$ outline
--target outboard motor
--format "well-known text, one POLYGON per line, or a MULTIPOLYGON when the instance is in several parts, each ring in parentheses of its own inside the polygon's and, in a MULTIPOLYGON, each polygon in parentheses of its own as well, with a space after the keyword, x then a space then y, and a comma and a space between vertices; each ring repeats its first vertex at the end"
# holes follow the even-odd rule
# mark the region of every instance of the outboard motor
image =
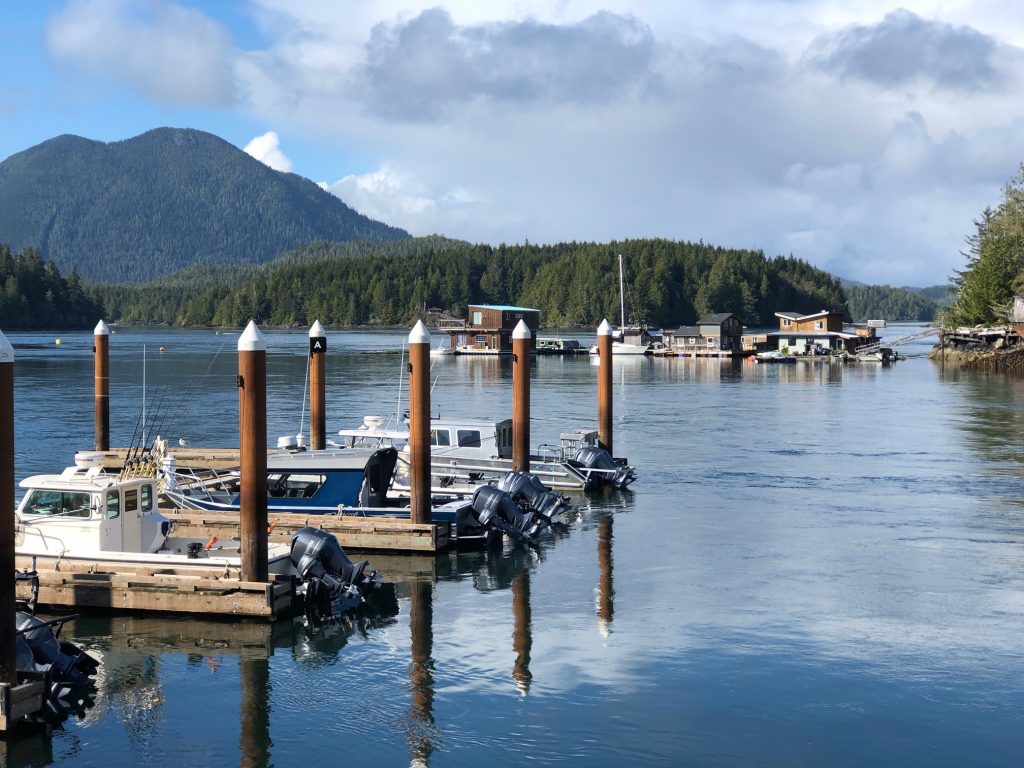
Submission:
POLYGON ((517 501, 521 501, 534 511, 550 519, 555 516, 568 510, 570 506, 567 499, 552 492, 533 474, 520 470, 507 473, 497 484, 497 488, 507 492, 517 501))
POLYGON ((636 479, 636 472, 630 467, 617 463, 605 449, 597 446, 585 445, 578 450, 574 460, 586 473, 588 477, 597 480, 599 484, 607 484, 619 489, 624 488, 636 479))
POLYGON ((372 592, 381 577, 377 572, 367 568, 368 563, 364 560, 354 564, 347 556, 334 536, 320 529, 305 527, 295 533, 291 541, 291 560, 303 582, 307 605, 317 605, 328 608, 334 599, 351 600, 357 605, 372 592))
POLYGON ((480 524, 486 528, 496 528, 516 540, 522 542, 530 541, 547 525, 547 520, 534 512, 522 510, 509 493, 494 486, 485 485, 477 488, 473 495, 472 508, 480 524))

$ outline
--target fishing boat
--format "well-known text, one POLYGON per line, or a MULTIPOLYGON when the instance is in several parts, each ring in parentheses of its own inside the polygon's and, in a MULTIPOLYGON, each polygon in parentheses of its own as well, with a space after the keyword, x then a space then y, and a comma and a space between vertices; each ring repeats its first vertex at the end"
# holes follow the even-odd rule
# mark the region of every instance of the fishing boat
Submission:
MULTIPOLYGON (((626 326, 626 318, 624 296, 624 282, 623 259, 622 254, 619 255, 620 299, 620 309, 621 325, 617 330, 613 331, 612 354, 616 356, 624 356, 628 355, 639 356, 650 354, 652 350, 652 345, 656 340, 660 340, 660 332, 654 332, 645 326, 626 326)), ((590 355, 598 355, 598 348, 596 344, 590 347, 589 351, 590 355)))
MULTIPOLYGON (((470 494, 482 483, 496 482, 512 470, 512 419, 497 421, 485 419, 461 417, 437 417, 430 420, 432 492, 470 494)), ((596 431, 579 430, 560 434, 560 445, 541 445, 531 453, 529 471, 546 486, 556 491, 587 490, 605 486, 624 488, 636 479, 636 472, 625 459, 614 459, 598 444, 596 431)), ((395 493, 408 493, 409 434, 407 429, 387 429, 381 416, 366 416, 358 428, 338 431, 344 445, 354 449, 394 448, 397 452, 397 464, 392 488, 395 493)))
MULTIPOLYGON (((227 574, 241 572, 239 541, 219 542, 172 536, 170 521, 157 508, 157 478, 107 474, 102 467, 90 466, 88 457, 57 475, 34 475, 19 484, 26 490, 15 513, 15 557, 30 557, 44 569, 59 569, 62 563, 80 563, 95 569, 117 572, 119 566, 154 565, 173 573, 217 569, 227 574)), ((311 590, 321 595, 325 589, 336 597, 357 602, 374 590, 381 577, 364 563, 351 563, 332 536, 314 528, 303 528, 293 536, 291 544, 268 544, 268 574, 295 576, 301 583, 299 595, 311 590)))

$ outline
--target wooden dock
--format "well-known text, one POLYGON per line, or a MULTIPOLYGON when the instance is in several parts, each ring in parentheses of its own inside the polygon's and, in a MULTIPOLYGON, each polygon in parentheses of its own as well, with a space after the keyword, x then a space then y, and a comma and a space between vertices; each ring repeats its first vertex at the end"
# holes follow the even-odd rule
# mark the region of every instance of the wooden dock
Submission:
MULTIPOLYGON (((448 547, 452 540, 449 523, 413 523, 404 518, 347 516, 341 515, 312 515, 289 513, 271 513, 268 517, 269 524, 268 543, 288 543, 296 531, 304 527, 318 528, 334 535, 345 550, 434 554, 448 547)), ((207 540, 214 536, 221 540, 230 540, 239 537, 240 520, 238 514, 174 509, 161 509, 162 513, 173 522, 173 535, 207 540)))

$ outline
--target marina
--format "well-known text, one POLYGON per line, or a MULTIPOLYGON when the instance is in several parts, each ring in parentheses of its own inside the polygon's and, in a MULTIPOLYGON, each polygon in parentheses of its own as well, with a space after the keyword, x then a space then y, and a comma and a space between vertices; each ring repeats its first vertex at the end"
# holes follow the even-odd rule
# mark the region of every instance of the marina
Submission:
MULTIPOLYGON (((381 764, 423 759, 440 765, 486 753, 482 743, 500 743, 516 757, 540 749, 553 759, 612 765, 639 758, 652 765, 675 765, 682 750, 701 763, 731 755, 751 764, 792 759, 794 739, 811 761, 850 740, 849 764, 880 761, 896 750, 918 764, 960 765, 983 747, 996 763, 1020 746, 1010 721, 1023 707, 1013 614, 985 607, 1015 602, 1016 496, 1002 481, 1014 468, 1014 399, 1021 394, 1014 381, 941 371, 920 355, 932 342, 922 339, 898 368, 831 365, 744 366, 740 360, 617 360, 614 370, 616 449, 644 471, 632 489, 576 497, 566 526, 529 548, 446 550, 435 555, 369 555, 372 564, 396 582, 397 607, 318 628, 288 620, 260 625, 131 618, 131 630, 113 629, 127 618, 88 614, 67 627, 68 637, 103 654, 95 705, 41 743, 55 763, 76 749, 76 765, 117 765, 125 752, 167 765, 160 744, 189 728, 191 737, 174 758, 236 763, 243 751, 282 765, 301 758, 298 742, 366 739, 356 703, 342 702, 331 734, 320 733, 292 702, 360 685, 392 725, 376 729, 367 754, 381 764), (898 412, 914 412, 914 429, 901 419, 867 423, 857 417, 882 393, 898 412), (116 703, 147 690, 156 702, 142 721, 121 718, 116 703), (694 443, 684 472, 660 449, 681 432, 694 443), (539 719, 529 747, 502 736, 509 723, 539 719), (648 721, 646 728, 600 716, 606 703, 648 721), (696 407, 681 425, 676 401, 684 392, 696 407), (798 401, 804 416, 791 420, 782 405, 798 401), (910 442, 880 452, 900 431, 910 442), (715 710, 734 713, 718 724, 706 718, 715 710), (934 732, 956 709, 958 725, 934 732), (762 438, 752 442, 748 425, 760 422, 762 438), (738 743, 733 734, 741 722, 749 736, 738 743), (890 726, 898 710, 905 727, 890 726)), ((54 351, 38 334, 13 334, 19 355, 18 479, 49 469, 40 460, 92 442, 92 392, 71 390, 51 377, 54 351), (63 431, 43 429, 56 396, 67 403, 63 431)), ((171 354, 146 372, 154 391, 183 370, 205 371, 220 342, 213 333, 121 330, 112 345, 111 434, 130 436, 136 415, 142 366, 133 350, 145 339, 159 340, 171 354)), ((334 342, 327 372, 327 423, 359 422, 380 382, 392 382, 400 334, 355 332, 334 342)), ((562 425, 594 419, 596 368, 584 358, 537 358, 532 439, 556 440, 562 425)), ((451 397, 470 416, 485 417, 511 382, 509 360, 454 357, 435 363, 434 413, 451 397)), ((230 452, 236 404, 232 355, 217 355, 186 423, 170 434, 230 452)), ((287 403, 305 367, 299 333, 269 332, 268 398, 287 403)), ((62 377, 89 383, 93 371, 88 336, 66 336, 59 352, 62 377)), ((270 408, 268 433, 293 434, 298 416, 270 408)))

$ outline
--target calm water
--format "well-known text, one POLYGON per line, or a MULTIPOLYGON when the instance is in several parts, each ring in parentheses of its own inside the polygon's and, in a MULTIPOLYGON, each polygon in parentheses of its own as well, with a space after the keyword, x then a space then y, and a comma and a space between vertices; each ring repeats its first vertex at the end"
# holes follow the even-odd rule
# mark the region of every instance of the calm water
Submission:
MULTIPOLYGON (((1024 742, 1024 490, 1023 485, 1024 381, 944 372, 920 356, 889 368, 802 363, 790 367, 689 360, 616 360, 615 444, 642 472, 632 492, 578 498, 568 529, 533 551, 471 552, 433 558, 370 558, 397 582, 398 614, 364 616, 316 630, 293 621, 266 625, 88 615, 73 627, 78 640, 103 656, 97 704, 50 734, 36 733, 9 747, 10 764, 95 766, 378 765, 578 764, 583 765, 1018 765, 1024 742)), ((140 413, 145 344, 148 411, 162 434, 198 445, 237 445, 236 336, 202 332, 125 330, 111 337, 112 443, 129 444, 140 413)), ((16 349, 17 475, 60 470, 93 441, 91 335, 8 334, 16 349)), ((331 333, 328 363, 328 423, 330 431, 396 410, 402 333, 331 333)), ((587 359, 540 358, 532 390, 534 442, 556 442, 560 430, 595 422, 596 370, 587 359)), ((435 363, 434 411, 484 416, 510 413, 510 369, 503 361, 456 358, 435 363)), ((302 422, 306 333, 269 333, 270 435, 295 433, 302 422)))

